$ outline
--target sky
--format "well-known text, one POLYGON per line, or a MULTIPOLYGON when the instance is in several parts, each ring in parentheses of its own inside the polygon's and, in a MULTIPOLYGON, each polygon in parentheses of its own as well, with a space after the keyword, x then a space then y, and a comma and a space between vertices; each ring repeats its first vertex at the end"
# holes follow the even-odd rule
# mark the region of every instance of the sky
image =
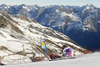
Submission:
POLYGON ((48 5, 64 5, 77 6, 82 6, 87 4, 90 3, 97 7, 100 7, 100 0, 1 0, 0 3, 1 4, 15 5, 15 4, 19 5, 20 4, 33 5, 45 6, 48 5))

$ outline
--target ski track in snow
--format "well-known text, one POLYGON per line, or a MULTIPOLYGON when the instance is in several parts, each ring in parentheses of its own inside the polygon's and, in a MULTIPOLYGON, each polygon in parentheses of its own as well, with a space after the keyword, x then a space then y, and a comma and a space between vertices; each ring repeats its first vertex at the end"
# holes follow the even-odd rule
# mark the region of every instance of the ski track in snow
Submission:
POLYGON ((5 67, 100 67, 100 53, 97 53, 96 51, 96 53, 84 55, 84 56, 77 57, 76 59, 70 59, 64 60, 52 61, 48 61, 36 62, 30 63, 20 64, 8 65, 2 66, 5 67))

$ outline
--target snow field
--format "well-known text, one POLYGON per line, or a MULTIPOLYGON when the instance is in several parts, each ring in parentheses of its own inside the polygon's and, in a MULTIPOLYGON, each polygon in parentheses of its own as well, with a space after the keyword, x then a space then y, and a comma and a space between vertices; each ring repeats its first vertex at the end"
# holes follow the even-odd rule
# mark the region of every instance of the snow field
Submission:
POLYGON ((35 62, 31 63, 20 64, 12 65, 6 65, 2 67, 34 67, 32 66, 37 67, 100 67, 100 53, 96 52, 96 53, 84 55, 76 58, 77 59, 66 59, 68 60, 64 59, 66 60, 51 61, 35 62))

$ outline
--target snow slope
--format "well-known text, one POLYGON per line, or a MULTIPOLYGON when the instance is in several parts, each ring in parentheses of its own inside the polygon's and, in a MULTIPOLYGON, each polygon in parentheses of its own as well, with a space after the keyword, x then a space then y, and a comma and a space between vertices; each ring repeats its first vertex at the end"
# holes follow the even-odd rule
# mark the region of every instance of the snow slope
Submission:
POLYGON ((6 66, 6 65, 2 67, 100 67, 100 53, 96 52, 96 53, 84 55, 85 56, 81 56, 75 59, 59 60, 60 61, 50 61, 40 62, 28 63, 22 64, 10 65, 6 66))
MULTIPOLYGON (((13 64, 20 63, 20 59, 24 59, 26 60, 21 62, 25 63, 23 62, 33 62, 30 59, 30 57, 36 58, 37 57, 41 57, 41 50, 40 37, 45 38, 46 40, 48 55, 49 57, 52 53, 56 54, 60 54, 58 53, 61 52, 62 48, 62 46, 66 44, 67 45, 73 50, 73 54, 76 56, 80 55, 81 54, 80 51, 82 48, 82 54, 85 54, 86 50, 87 49, 85 49, 77 44, 77 43, 73 41, 67 36, 66 36, 63 34, 53 30, 53 29, 45 27, 34 21, 31 20, 33 19, 27 18, 25 20, 25 17, 17 17, 11 16, 4 11, 1 13, 0 20, 1 21, 0 28, 0 54, 1 58, 0 60, 5 64, 13 64)), ((44 50, 43 55, 44 56, 45 56, 46 52, 44 50)))

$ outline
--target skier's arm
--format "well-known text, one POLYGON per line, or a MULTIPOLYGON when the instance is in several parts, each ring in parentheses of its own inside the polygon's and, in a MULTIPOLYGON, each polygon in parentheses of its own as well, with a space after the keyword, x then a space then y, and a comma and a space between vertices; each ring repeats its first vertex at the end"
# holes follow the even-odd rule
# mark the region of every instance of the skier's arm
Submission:
POLYGON ((64 50, 63 48, 63 52, 67 49, 69 48, 65 48, 64 50))
POLYGON ((58 54, 62 54, 63 52, 63 48, 62 51, 58 54))
POLYGON ((64 48, 59 54, 62 54, 65 50, 64 48))

